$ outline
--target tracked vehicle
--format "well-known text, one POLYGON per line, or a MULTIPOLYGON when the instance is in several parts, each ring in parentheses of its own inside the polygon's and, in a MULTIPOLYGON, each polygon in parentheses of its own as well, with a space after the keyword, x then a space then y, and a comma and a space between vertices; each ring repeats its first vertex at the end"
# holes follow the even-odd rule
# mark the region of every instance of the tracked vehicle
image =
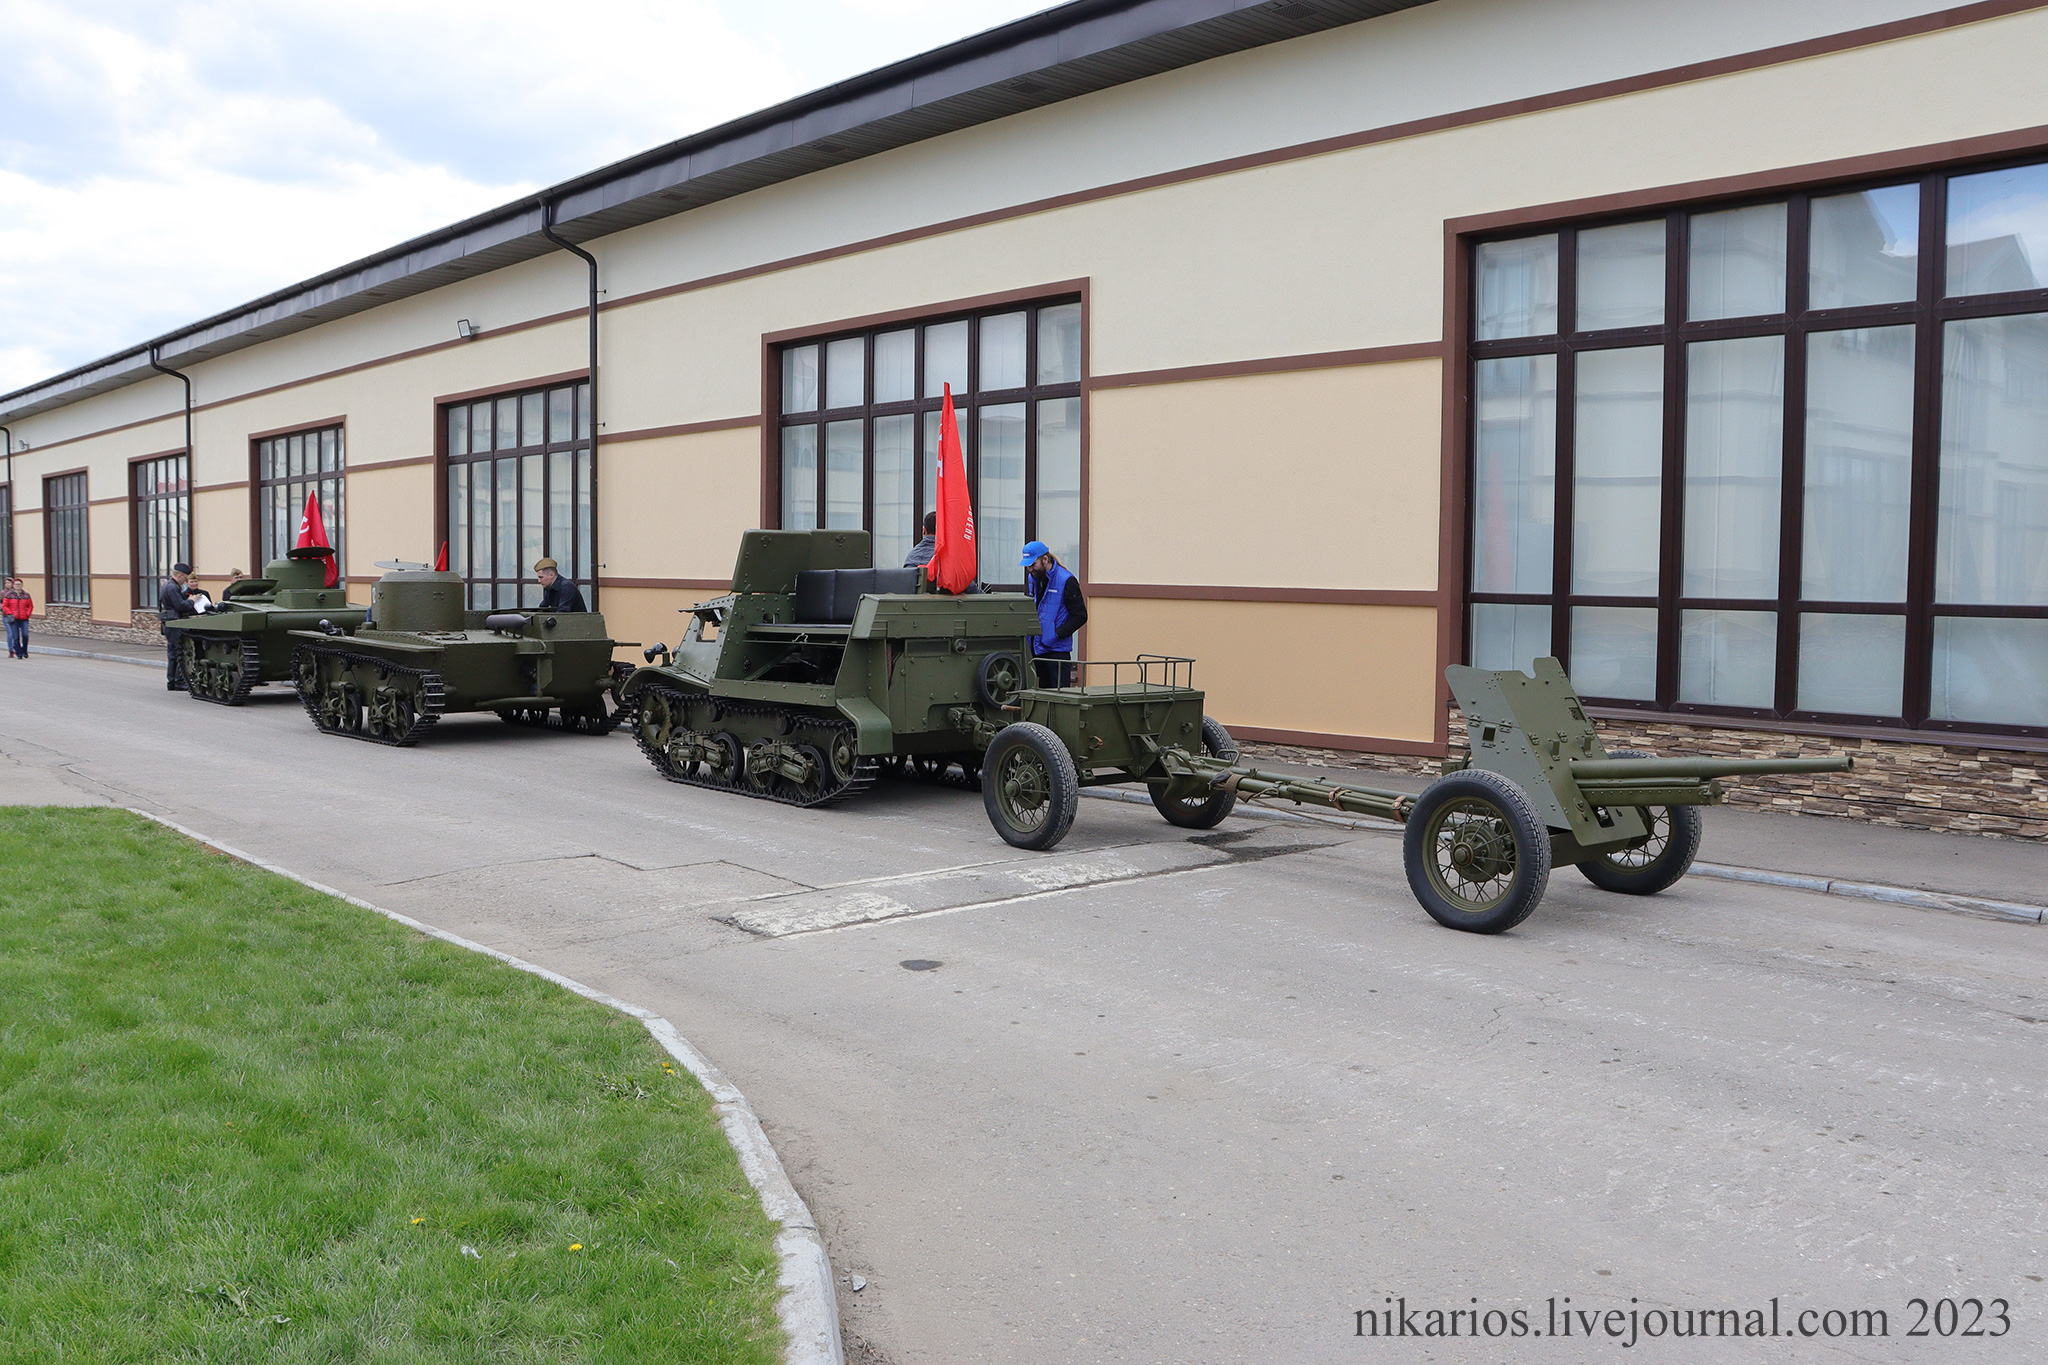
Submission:
POLYGON ((1025 678, 1026 639, 1039 628, 1030 597, 1014 593, 951 595, 920 592, 919 570, 874 569, 866 531, 746 531, 728 594, 691 606, 682 640, 672 649, 657 644, 624 689, 639 746, 655 769, 669 780, 808 807, 856 796, 888 767, 935 774, 953 766, 971 779, 1025 678))
POLYGON ((569 731, 608 734, 626 715, 621 691, 632 670, 611 660, 614 647, 600 614, 522 610, 487 613, 464 610, 466 586, 460 575, 408 564, 379 564, 389 570, 375 586, 368 620, 351 627, 328 618, 314 629, 293 631, 292 681, 310 718, 321 731, 393 746, 412 746, 445 714, 494 712, 506 723, 538 727, 553 721, 569 731))
POLYGON ((314 628, 323 619, 345 629, 360 625, 368 609, 348 603, 343 588, 325 588, 325 560, 333 555, 326 546, 291 549, 284 558, 270 562, 261 578, 239 580, 227 588, 220 603, 208 613, 163 623, 182 650, 188 695, 195 700, 229 706, 241 706, 256 685, 292 681, 293 630, 314 628))

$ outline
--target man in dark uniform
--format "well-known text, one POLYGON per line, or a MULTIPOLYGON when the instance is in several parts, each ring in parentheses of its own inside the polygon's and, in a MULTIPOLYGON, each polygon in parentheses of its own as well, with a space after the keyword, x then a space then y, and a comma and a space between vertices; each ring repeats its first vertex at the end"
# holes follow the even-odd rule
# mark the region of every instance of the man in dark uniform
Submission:
POLYGON ((1026 588, 1037 608, 1041 631, 1029 639, 1039 686, 1070 687, 1074 682, 1073 637, 1087 621, 1087 607, 1078 579, 1059 562, 1043 541, 1031 541, 1023 547, 1022 566, 1026 571, 1026 588))
POLYGON ((544 557, 535 564, 536 577, 543 589, 539 610, 563 613, 579 613, 587 611, 587 607, 576 583, 559 573, 556 560, 544 557))
POLYGON ((182 638, 162 629, 162 623, 198 614, 200 609, 192 602, 188 588, 191 572, 189 564, 181 562, 173 565, 169 576, 160 585, 157 607, 160 629, 165 638, 167 663, 167 690, 185 690, 186 684, 183 668, 182 638))
POLYGON ((933 511, 925 514, 922 525, 923 537, 909 552, 904 563, 905 568, 920 568, 928 565, 934 557, 936 549, 936 535, 937 513, 933 511))

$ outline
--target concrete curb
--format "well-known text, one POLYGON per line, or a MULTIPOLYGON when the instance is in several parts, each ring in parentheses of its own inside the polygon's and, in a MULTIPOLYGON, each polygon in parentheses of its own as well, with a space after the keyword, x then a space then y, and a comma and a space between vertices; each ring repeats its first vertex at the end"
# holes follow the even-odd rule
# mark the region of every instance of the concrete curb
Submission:
POLYGON ((32 639, 29 645, 29 653, 66 657, 83 658, 141 666, 161 670, 165 664, 161 658, 138 657, 124 654, 57 647, 39 644, 32 639))
MULTIPOLYGON (((1718 879, 1759 884, 2024 924, 2048 924, 2048 908, 1984 898, 1884 885, 1805 876, 1719 864, 1694 862, 1689 874, 1718 879)), ((1313 817, 1288 811, 1249 807, 1241 803, 1235 813, 1248 817, 1317 824, 1329 824, 1370 832, 1399 832, 1403 827, 1388 821, 1335 816, 1313 817)), ((1149 796, 1107 788, 1083 788, 1081 794, 1093 798, 1149 805, 1149 796)))
POLYGON ((341 892, 144 810, 126 806, 128 811, 190 838, 211 849, 383 917, 428 936, 489 957, 640 1020, 658 1044, 692 1073, 708 1093, 746 1177, 758 1192, 766 1215, 782 1226, 774 1241, 780 1262, 778 1315, 788 1337, 785 1365, 845 1365, 834 1276, 814 1218, 796 1191, 744 1094, 663 1017, 540 966, 341 892))

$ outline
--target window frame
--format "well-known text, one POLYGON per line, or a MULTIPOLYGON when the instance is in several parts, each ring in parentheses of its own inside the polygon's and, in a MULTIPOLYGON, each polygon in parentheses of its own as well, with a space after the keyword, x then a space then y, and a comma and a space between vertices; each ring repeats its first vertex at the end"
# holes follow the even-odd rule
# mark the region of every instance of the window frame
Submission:
POLYGON ((2048 313, 2048 288, 1947 298, 1947 186, 1954 177, 2042 164, 2043 149, 1986 158, 1900 167, 1890 173, 1777 185, 1766 191, 1668 201, 1472 231, 1455 237, 1457 345, 1451 353, 1460 369, 1462 444, 1457 658, 1470 659, 1475 604, 1534 605, 1550 609, 1550 652, 1570 666, 1571 608, 1578 606, 1652 607, 1657 611, 1655 700, 1587 696, 1588 703, 1616 713, 1775 728, 2017 740, 2048 739, 2048 727, 1930 718, 1935 621, 1944 618, 2048 619, 2048 607, 1940 603, 1935 582, 1941 467, 1943 358, 1948 323, 1978 319, 2048 313), (1905 599, 1892 602, 1842 602, 1802 598, 1809 338, 1833 331, 1911 325, 1914 344, 1905 599), (1784 338, 1777 589, 1770 598, 1701 598, 1682 594, 1688 352, 1693 343, 1747 337, 1784 338), (1654 597, 1610 597, 1572 592, 1575 372, 1579 356, 1592 351, 1653 344, 1664 347, 1658 589, 1654 597), (1496 593, 1475 591, 1478 422, 1476 366, 1485 359, 1548 354, 1557 357, 1551 582, 1547 593, 1496 593), (1812 200, 1905 185, 1919 189, 1915 296, 1911 301, 1818 309, 1810 308, 1812 200), (1692 215, 1780 202, 1787 206, 1785 308, 1777 313, 1725 319, 1686 320, 1692 215), (1904 617, 1904 680, 1897 718, 1798 709, 1799 622, 1803 614, 1864 614, 1904 617), (1577 331, 1578 233, 1656 219, 1665 222, 1665 320, 1657 326, 1577 331), (1736 707, 1678 700, 1683 612, 1690 610, 1771 611, 1776 629, 1772 706, 1736 707), (1480 245, 1557 233, 1558 330, 1536 337, 1478 340, 1476 271, 1480 245))
POLYGON ((289 507, 293 541, 296 537, 296 519, 303 514, 304 485, 332 481, 338 485, 340 498, 335 508, 322 503, 323 520, 336 552, 336 565, 340 583, 347 584, 347 557, 348 445, 346 417, 336 417, 253 433, 248 436, 251 576, 261 577, 271 559, 283 557, 288 546, 279 546, 276 556, 264 554, 264 490, 300 486, 289 507), (262 445, 302 437, 315 437, 332 429, 336 434, 337 468, 331 473, 266 478, 263 474, 262 445))
MULTIPOLYGON (((826 514, 826 429, 831 423, 859 420, 862 434, 861 526, 874 528, 874 422, 881 417, 912 417, 912 544, 920 537, 925 495, 923 414, 943 409, 943 397, 925 397, 925 328, 967 321, 967 394, 954 393, 963 457, 977 516, 981 519, 979 409, 1017 404, 1025 407, 1023 517, 1026 541, 1037 535, 1039 477, 1037 403, 1075 399, 1079 416, 1078 533, 1075 563, 1066 566, 1086 585, 1089 535, 1090 317, 1089 280, 1077 279, 764 334, 761 525, 783 526, 782 442, 785 429, 807 426, 817 429, 818 505, 821 524, 826 514), (822 358, 831 342, 864 339, 862 404, 827 409, 822 366, 819 408, 793 414, 783 411, 782 357, 786 351, 816 345, 822 358), (983 318, 1025 312, 1025 384, 1020 388, 980 391, 980 325, 983 318), (1069 305, 1079 307, 1079 370, 1077 379, 1050 384, 1037 383, 1038 310, 1069 305), (885 403, 874 402, 875 336, 908 329, 916 330, 911 400, 885 403)), ((1021 566, 1015 580, 987 580, 991 588, 1022 589, 1021 566)))
POLYGON ((131 606, 136 609, 153 608, 155 599, 153 587, 168 575, 171 563, 189 562, 192 551, 192 496, 191 463, 189 451, 175 450, 130 459, 127 471, 131 596, 131 606), (149 554, 152 529, 161 533, 161 526, 152 527, 156 507, 163 503, 182 504, 182 544, 149 554), (156 466, 168 466, 182 461, 178 488, 172 492, 144 492, 141 485, 146 470, 156 466))
MULTIPOLYGON (((600 610, 601 538, 599 495, 598 432, 592 421, 592 388, 588 370, 577 370, 434 398, 434 517, 440 540, 431 549, 437 555, 442 542, 449 545, 451 570, 462 573, 466 587, 464 610, 528 610, 532 607, 497 606, 494 585, 491 607, 474 607, 474 591, 480 582, 514 585, 515 603, 540 592, 520 548, 521 576, 508 580, 493 575, 480 580, 472 573, 458 568, 451 522, 454 511, 449 499, 450 471, 457 465, 492 465, 501 458, 540 457, 543 508, 541 518, 543 553, 563 560, 573 572, 579 531, 578 510, 572 483, 568 531, 572 545, 568 556, 552 554, 546 502, 552 485, 552 455, 569 454, 572 482, 575 477, 577 453, 589 452, 588 574, 568 574, 577 582, 592 613, 600 610), (549 393, 566 388, 571 390, 570 439, 493 449, 486 455, 453 452, 450 441, 450 412, 478 404, 512 402, 515 413, 523 412, 523 399, 540 396, 543 431, 549 419, 549 393)), ((518 503, 523 513, 524 479, 519 480, 518 503)))
POLYGON ((88 472, 84 467, 46 475, 43 479, 44 557, 44 585, 47 605, 91 609, 90 484, 88 472), (74 513, 80 536, 78 573, 58 574, 60 519, 74 513), (58 489, 75 480, 80 496, 76 503, 58 502, 55 495, 58 489), (75 599, 64 596, 59 582, 73 578, 83 583, 83 596, 75 599))

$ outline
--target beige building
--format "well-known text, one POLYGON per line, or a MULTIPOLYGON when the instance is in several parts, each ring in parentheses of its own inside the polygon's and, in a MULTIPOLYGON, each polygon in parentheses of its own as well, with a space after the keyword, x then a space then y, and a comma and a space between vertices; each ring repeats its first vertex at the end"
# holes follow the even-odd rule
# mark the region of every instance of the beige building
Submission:
POLYGON ((957 395, 989 582, 1017 582, 1016 547, 1044 538, 1087 584, 1086 655, 1192 654, 1215 713, 1241 736, 1423 763, 1457 742, 1441 666, 1561 656, 1609 725, 1668 746, 1753 751, 1846 742, 1872 761, 1806 805, 1915 823, 2048 833, 2048 487, 2048 5, 1920 0, 1276 0, 1080 0, 603 169, 0 400, 11 439, 6 550, 56 632, 140 630, 162 566, 186 556, 214 589, 286 544, 309 489, 341 531, 349 581, 367 586, 380 559, 431 559, 445 540, 479 607, 517 603, 541 553, 564 562, 624 638, 674 638, 678 606, 721 589, 744 527, 865 525, 893 564, 927 504, 939 393, 957 395))

